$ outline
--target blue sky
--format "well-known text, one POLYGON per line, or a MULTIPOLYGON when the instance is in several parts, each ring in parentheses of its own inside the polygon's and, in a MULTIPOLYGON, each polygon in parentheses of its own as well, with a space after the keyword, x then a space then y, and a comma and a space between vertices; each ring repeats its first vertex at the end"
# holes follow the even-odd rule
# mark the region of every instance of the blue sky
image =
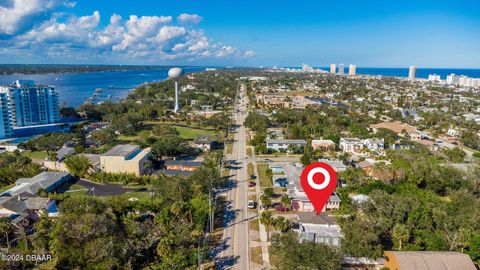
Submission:
POLYGON ((422 67, 437 67, 480 68, 480 0, 463 1, 425 0, 340 1, 302 0, 291 1, 271 0, 190 0, 163 1, 125 0, 84 0, 76 2, 72 0, 0 0, 0 61, 6 63, 75 63, 134 64, 184 64, 207 65, 263 66, 299 66, 302 62, 317 66, 326 66, 330 63, 351 63, 367 67, 405 67, 411 65, 422 67))

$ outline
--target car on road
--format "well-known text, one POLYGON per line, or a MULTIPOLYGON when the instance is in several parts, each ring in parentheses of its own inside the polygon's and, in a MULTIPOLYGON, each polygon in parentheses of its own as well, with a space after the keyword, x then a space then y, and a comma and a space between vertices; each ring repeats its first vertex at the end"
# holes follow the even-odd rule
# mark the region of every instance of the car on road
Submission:
POLYGON ((249 187, 255 187, 256 185, 256 183, 252 181, 249 182, 249 187))
POLYGON ((249 200, 248 203, 248 207, 249 209, 253 209, 256 208, 256 202, 252 200, 249 200))

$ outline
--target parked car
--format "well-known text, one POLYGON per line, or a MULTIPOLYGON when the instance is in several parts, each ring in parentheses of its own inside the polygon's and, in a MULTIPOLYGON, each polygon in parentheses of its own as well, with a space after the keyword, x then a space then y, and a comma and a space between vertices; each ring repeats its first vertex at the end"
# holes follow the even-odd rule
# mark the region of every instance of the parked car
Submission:
POLYGON ((256 176, 255 175, 251 175, 250 179, 251 178, 252 179, 256 179, 256 176))
POLYGON ((249 187, 255 187, 256 185, 256 183, 252 181, 249 182, 249 187))
POLYGON ((248 203, 248 207, 249 209, 253 209, 256 208, 256 202, 252 200, 249 200, 248 203))
POLYGON ((285 212, 287 209, 288 211, 288 209, 282 206, 276 206, 275 209, 277 212, 285 212))

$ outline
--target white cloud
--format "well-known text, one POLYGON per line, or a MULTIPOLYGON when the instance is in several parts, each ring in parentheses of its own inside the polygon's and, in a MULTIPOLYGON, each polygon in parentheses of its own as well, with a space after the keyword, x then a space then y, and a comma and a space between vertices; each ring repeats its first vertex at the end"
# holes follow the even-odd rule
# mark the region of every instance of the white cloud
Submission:
POLYGON ((63 5, 70 8, 75 6, 75 2, 71 2, 63 0, 5 0, 0 2, 0 35, 14 35, 26 30, 36 24, 39 20, 47 18, 50 16, 54 9, 63 5))
POLYGON ((143 16, 131 15, 127 20, 116 14, 111 15, 107 26, 100 26, 101 18, 99 10, 89 15, 83 16, 55 13, 49 19, 38 24, 28 31, 1 42, 0 47, 6 48, 12 55, 16 53, 25 55, 30 53, 52 59, 82 59, 89 58, 122 59, 127 61, 158 62, 177 59, 191 61, 208 58, 214 59, 223 58, 245 58, 255 55, 252 51, 243 52, 232 46, 223 44, 210 39, 206 36, 204 31, 193 26, 175 25, 171 16, 143 16))
POLYGON ((203 21, 203 17, 200 16, 196 14, 192 14, 182 13, 177 18, 177 20, 178 22, 188 24, 186 23, 193 24, 197 24, 203 21))

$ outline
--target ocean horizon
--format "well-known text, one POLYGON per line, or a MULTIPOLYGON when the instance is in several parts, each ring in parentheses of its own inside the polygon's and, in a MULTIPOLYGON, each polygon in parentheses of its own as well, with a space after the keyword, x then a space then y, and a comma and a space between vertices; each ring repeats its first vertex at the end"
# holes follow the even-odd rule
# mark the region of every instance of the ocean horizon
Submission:
MULTIPOLYGON (((141 84, 162 81, 168 78, 168 71, 171 66, 152 66, 159 68, 140 70, 142 69, 112 71, 90 72, 47 74, 22 74, 0 75, 0 85, 6 85, 18 80, 33 80, 38 84, 54 85, 58 90, 61 104, 66 106, 77 107, 95 94, 99 97, 98 101, 105 100, 109 95, 115 101, 126 97, 130 91, 141 84), (96 93, 96 89, 102 89, 101 92, 96 93)), ((480 69, 438 68, 417 68, 416 73, 416 78, 428 78, 428 74, 435 74, 440 75, 442 79, 453 73, 457 75, 464 75, 469 77, 480 78, 480 69)), ((408 68, 388 68, 366 67, 356 67, 357 75, 376 75, 398 77, 408 77, 408 68)), ((183 68, 185 73, 203 71, 211 66, 191 66, 183 68)), ((329 70, 329 67, 314 67, 325 70, 329 70)), ((348 73, 348 66, 345 66, 345 73, 348 73)), ((214 68, 224 68, 218 66, 214 68)))

